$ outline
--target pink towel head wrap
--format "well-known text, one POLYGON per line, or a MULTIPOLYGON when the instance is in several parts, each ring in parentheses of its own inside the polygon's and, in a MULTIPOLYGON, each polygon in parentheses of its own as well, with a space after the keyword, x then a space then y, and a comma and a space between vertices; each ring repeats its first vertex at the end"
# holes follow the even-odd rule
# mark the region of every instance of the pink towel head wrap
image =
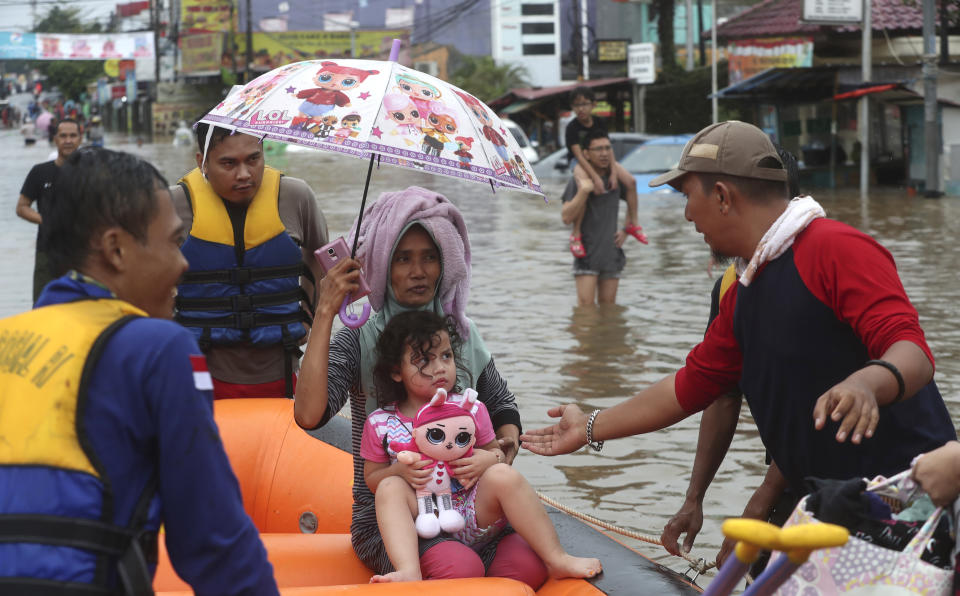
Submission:
MULTIPOLYGON (((469 336, 469 325, 464 311, 469 297, 471 270, 470 246, 465 222, 458 208, 441 194, 415 185, 403 190, 383 193, 364 213, 360 230, 357 257, 364 263, 364 275, 371 288, 368 299, 372 308, 378 312, 383 308, 387 294, 392 256, 401 232, 411 223, 417 222, 425 228, 437 244, 441 252, 443 268, 438 291, 441 305, 445 313, 454 317, 459 331, 465 338, 469 336)), ((348 245, 353 242, 357 230, 355 220, 347 238, 348 245)))

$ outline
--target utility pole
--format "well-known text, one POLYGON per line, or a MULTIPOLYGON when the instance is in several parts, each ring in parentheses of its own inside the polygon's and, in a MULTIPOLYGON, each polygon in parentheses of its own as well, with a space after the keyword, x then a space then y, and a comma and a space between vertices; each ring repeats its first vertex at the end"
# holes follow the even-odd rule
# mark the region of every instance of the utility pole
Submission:
POLYGON ((699 64, 702 67, 706 65, 705 42, 703 35, 704 28, 703 5, 703 0, 697 0, 697 10, 698 18, 697 22, 698 26, 697 29, 698 33, 699 51, 700 57, 699 64))
POLYGON ((234 83, 236 82, 237 60, 236 28, 236 22, 235 11, 239 12, 238 0, 235 2, 230 2, 230 24, 231 28, 230 33, 230 53, 232 64, 232 78, 234 83))
POLYGON ((939 164, 941 144, 938 124, 937 87, 937 61, 935 27, 935 9, 934 0, 923 0, 923 60, 922 71, 924 83, 924 131, 926 164, 925 197, 935 198, 941 196, 939 189, 939 164))
POLYGON ((253 46, 252 23, 253 18, 251 4, 251 0, 246 0, 246 11, 247 15, 246 26, 246 57, 245 78, 244 82, 246 83, 252 81, 251 68, 253 61, 253 46))
MULTIPOLYGON (((869 191, 869 140, 870 136, 869 131, 870 127, 869 112, 869 95, 864 95, 860 101, 859 128, 859 139, 861 144, 860 159, 860 189, 861 199, 866 199, 869 191)), ((871 0, 863 0, 862 43, 862 83, 869 83, 872 77, 872 31, 871 0)))
POLYGON ((580 0, 581 10, 581 33, 582 61, 583 65, 582 70, 584 80, 589 80, 589 33, 588 0, 580 0))
POLYGON ((940 64, 946 65, 949 60, 949 26, 947 10, 947 0, 940 0, 940 64))
POLYGON ((693 38, 694 29, 693 18, 693 4, 692 0, 686 0, 685 5, 686 37, 686 42, 685 46, 686 52, 686 70, 689 71, 693 70, 694 66, 694 58, 693 51, 694 47, 693 38))
POLYGON ((154 98, 156 98, 156 90, 160 80, 159 30, 160 16, 160 0, 153 0, 151 3, 151 28, 153 29, 154 51, 154 71, 155 76, 154 83, 154 98))
POLYGON ((717 0, 711 0, 711 64, 712 120, 713 124, 718 122, 718 99, 717 95, 718 91, 717 62, 718 58, 717 39, 717 0))
POLYGON ((584 65, 583 56, 585 49, 582 43, 582 39, 579 35, 581 28, 581 22, 580 18, 581 12, 580 7, 580 3, 587 0, 575 0, 573 8, 574 14, 574 22, 573 33, 571 37, 571 51, 573 60, 577 70, 577 81, 584 81, 584 65))

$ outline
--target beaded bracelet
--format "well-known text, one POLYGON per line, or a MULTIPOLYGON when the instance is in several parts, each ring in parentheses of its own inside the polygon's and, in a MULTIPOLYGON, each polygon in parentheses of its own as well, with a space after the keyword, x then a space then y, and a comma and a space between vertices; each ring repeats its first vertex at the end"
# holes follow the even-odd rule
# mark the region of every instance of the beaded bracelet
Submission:
POLYGON ((879 359, 874 359, 866 362, 864 366, 876 365, 884 367, 892 373, 896 379, 898 384, 898 392, 895 398, 888 405, 896 403, 904 397, 905 391, 905 382, 899 370, 891 363, 887 361, 879 359))
POLYGON ((596 452, 598 452, 603 448, 604 441, 595 441, 593 438, 593 427, 595 419, 600 412, 600 409, 593 411, 589 417, 586 429, 587 445, 596 452))

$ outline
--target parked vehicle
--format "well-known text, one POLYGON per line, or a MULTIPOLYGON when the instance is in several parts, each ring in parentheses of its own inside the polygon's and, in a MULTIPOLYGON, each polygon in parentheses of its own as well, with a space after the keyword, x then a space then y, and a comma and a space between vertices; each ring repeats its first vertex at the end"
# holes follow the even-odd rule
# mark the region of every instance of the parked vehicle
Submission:
MULTIPOLYGON (((532 167, 541 185, 544 181, 557 182, 566 182, 572 174, 574 165, 567 158, 567 149, 564 147, 543 158, 532 167)), ((628 132, 613 132, 609 135, 617 161, 621 161, 626 155, 641 145, 657 137, 652 135, 628 132)))
POLYGON ((636 148, 619 161, 623 167, 633 175, 636 180, 638 194, 676 193, 675 189, 668 185, 653 188, 649 187, 649 182, 657 176, 674 168, 678 163, 685 144, 694 136, 691 134, 658 137, 636 148))
POLYGON ((507 129, 512 135, 520 147, 523 155, 530 164, 536 163, 539 159, 539 154, 521 127, 516 123, 503 117, 502 122, 507 129))

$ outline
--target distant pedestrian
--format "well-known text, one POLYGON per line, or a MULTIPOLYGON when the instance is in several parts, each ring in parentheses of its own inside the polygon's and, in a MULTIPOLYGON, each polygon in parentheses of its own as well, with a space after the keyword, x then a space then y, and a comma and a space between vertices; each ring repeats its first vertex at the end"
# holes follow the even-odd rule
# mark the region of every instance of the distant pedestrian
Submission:
POLYGON ((55 277, 50 270, 44 248, 44 230, 42 226, 42 216, 46 202, 52 200, 53 183, 59 172, 60 167, 65 161, 80 145, 82 132, 79 124, 72 120, 62 120, 56 126, 56 135, 57 157, 53 160, 35 165, 28 174, 22 188, 16 208, 16 214, 24 220, 38 224, 32 300, 36 302, 45 285, 55 277), (37 204, 35 209, 33 203, 37 204))
MULTIPOLYGON (((635 227, 637 219, 637 198, 635 182, 626 187, 615 177, 613 187, 597 189, 584 171, 570 180, 563 194, 561 216, 564 223, 582 222, 582 241, 585 251, 580 254, 574 253, 573 271, 579 306, 615 303, 621 273, 626 261, 622 246, 627 236, 627 229, 635 227), (627 201, 627 210, 625 227, 618 226, 621 197, 627 201)), ((581 154, 585 163, 591 164, 591 170, 598 174, 601 181, 605 181, 610 175, 615 162, 611 142, 605 130, 591 130, 582 142, 584 150, 581 154)))
POLYGON ((86 136, 88 141, 91 146, 102 147, 104 146, 104 133, 101 118, 99 115, 94 115, 90 120, 90 125, 88 128, 86 136))

